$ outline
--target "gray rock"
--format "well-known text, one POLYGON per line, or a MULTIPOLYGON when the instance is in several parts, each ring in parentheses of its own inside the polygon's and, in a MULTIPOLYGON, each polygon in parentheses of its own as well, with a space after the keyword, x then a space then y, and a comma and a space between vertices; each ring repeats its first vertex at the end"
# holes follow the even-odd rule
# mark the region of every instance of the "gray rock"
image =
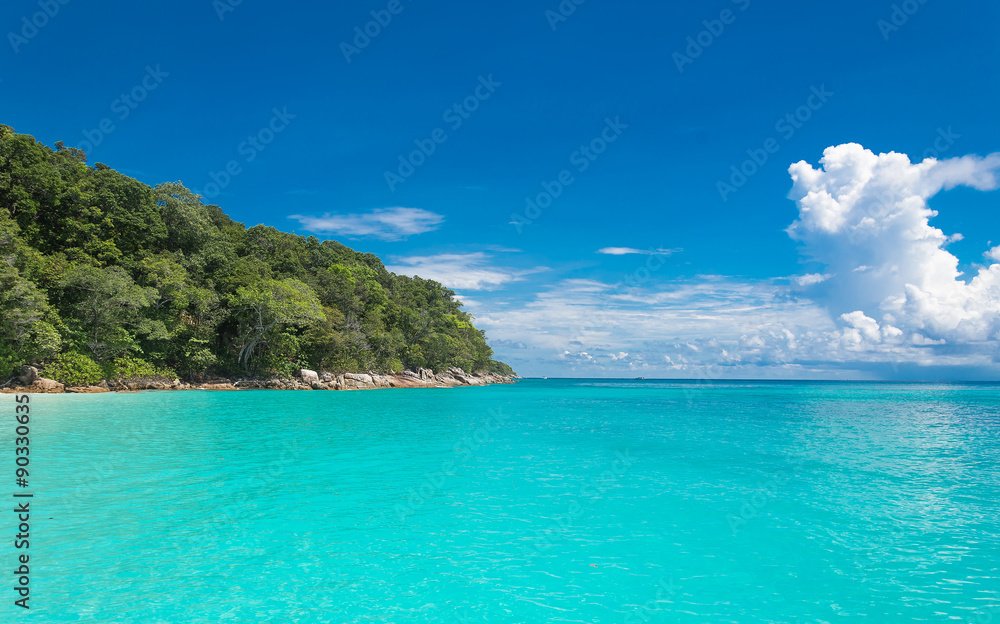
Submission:
POLYGON ((319 381, 319 377, 318 372, 306 369, 301 369, 298 373, 302 380, 305 384, 309 384, 319 381))
POLYGON ((364 385, 375 385, 371 375, 366 374, 346 373, 344 375, 344 379, 349 379, 364 385))
POLYGON ((19 381, 20 385, 25 386, 32 386, 39 377, 37 368, 30 366, 23 366, 20 372, 19 381))
POLYGON ((64 384, 54 380, 40 377, 33 382, 32 387, 42 390, 64 390, 64 384))
POLYGON ((322 381, 326 383, 329 383, 335 380, 332 374, 328 372, 323 372, 321 376, 322 381))

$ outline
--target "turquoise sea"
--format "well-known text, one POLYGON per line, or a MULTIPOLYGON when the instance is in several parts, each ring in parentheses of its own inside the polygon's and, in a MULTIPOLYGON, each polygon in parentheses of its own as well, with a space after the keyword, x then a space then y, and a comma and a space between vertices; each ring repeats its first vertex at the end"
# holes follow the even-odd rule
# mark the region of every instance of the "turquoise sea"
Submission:
MULTIPOLYGON (((0 621, 144 623, 285 622, 588 622, 1000 622, 1000 385, 526 380, 512 386, 355 392, 203 391, 31 397, 31 610, 14 607, 15 513, 0 514, 5 583, 0 583, 0 621)), ((9 480, 0 495, 14 501, 14 399, 3 395, 0 465, 9 480)))

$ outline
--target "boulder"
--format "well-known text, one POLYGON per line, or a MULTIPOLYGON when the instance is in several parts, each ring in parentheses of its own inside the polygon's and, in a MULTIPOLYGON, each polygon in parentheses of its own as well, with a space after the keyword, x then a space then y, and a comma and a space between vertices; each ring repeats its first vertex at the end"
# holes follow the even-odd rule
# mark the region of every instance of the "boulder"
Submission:
POLYGON ((371 377, 375 386, 381 388, 392 387, 393 383, 393 379, 391 376, 375 374, 372 374, 371 377))
POLYGON ((93 394, 100 393, 106 393, 111 391, 107 387, 94 386, 86 386, 84 387, 70 387, 66 388, 66 392, 73 393, 93 394))
POLYGON ((310 384, 314 382, 319 382, 319 377, 318 372, 306 369, 301 369, 298 374, 302 380, 306 384, 310 384))
POLYGON ((20 372, 18 380, 20 385, 27 387, 33 385, 39 377, 37 368, 30 366, 23 366, 20 372))
POLYGON ((461 385, 462 382, 458 381, 455 377, 447 373, 441 373, 435 376, 433 380, 440 384, 451 386, 461 385))
POLYGON ((332 374, 328 372, 323 372, 321 376, 322 381, 326 383, 334 382, 334 378, 332 374))
POLYGON ((63 392, 65 388, 64 384, 54 380, 40 377, 39 376, 29 388, 29 391, 38 392, 44 392, 48 393, 55 392, 63 392))
POLYGON ((238 388, 231 383, 206 383, 199 386, 197 388, 208 390, 238 390, 238 388))
POLYGON ((355 381, 362 385, 367 386, 373 386, 374 382, 372 376, 368 374, 345 373, 343 378, 355 381))

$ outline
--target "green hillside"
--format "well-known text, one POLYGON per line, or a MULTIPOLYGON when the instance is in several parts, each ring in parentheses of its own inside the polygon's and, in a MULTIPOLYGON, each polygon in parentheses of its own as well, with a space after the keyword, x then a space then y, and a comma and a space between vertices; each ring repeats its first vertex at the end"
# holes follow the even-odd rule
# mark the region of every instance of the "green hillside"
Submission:
POLYGON ((90 167, 83 152, 57 143, 54 150, 0 124, 0 332, 0 383, 25 364, 41 365, 44 372, 72 383, 89 383, 104 377, 157 374, 196 378, 203 375, 290 374, 299 368, 345 371, 397 371, 414 365, 440 370, 454 365, 469 371, 511 373, 509 367, 494 360, 484 336, 450 290, 433 281, 391 274, 375 255, 357 252, 339 243, 285 233, 263 225, 248 228, 230 218, 216 205, 207 205, 178 182, 150 187, 99 163, 90 167))

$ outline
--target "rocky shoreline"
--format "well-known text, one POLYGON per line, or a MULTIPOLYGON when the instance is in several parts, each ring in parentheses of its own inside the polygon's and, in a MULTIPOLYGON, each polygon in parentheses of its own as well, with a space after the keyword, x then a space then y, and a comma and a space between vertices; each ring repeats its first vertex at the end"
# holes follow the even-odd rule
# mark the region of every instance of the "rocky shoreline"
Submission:
POLYGON ((478 386, 513 383, 516 377, 505 376, 493 373, 468 373, 455 366, 436 374, 429 369, 417 368, 397 373, 344 373, 339 375, 302 369, 294 378, 214 378, 198 383, 186 383, 178 379, 158 378, 148 378, 127 380, 105 380, 94 386, 67 386, 55 380, 40 377, 35 367, 25 367, 19 376, 0 389, 0 393, 79 393, 132 392, 146 390, 203 390, 232 391, 258 389, 289 390, 361 390, 391 388, 448 388, 462 386, 478 386))

